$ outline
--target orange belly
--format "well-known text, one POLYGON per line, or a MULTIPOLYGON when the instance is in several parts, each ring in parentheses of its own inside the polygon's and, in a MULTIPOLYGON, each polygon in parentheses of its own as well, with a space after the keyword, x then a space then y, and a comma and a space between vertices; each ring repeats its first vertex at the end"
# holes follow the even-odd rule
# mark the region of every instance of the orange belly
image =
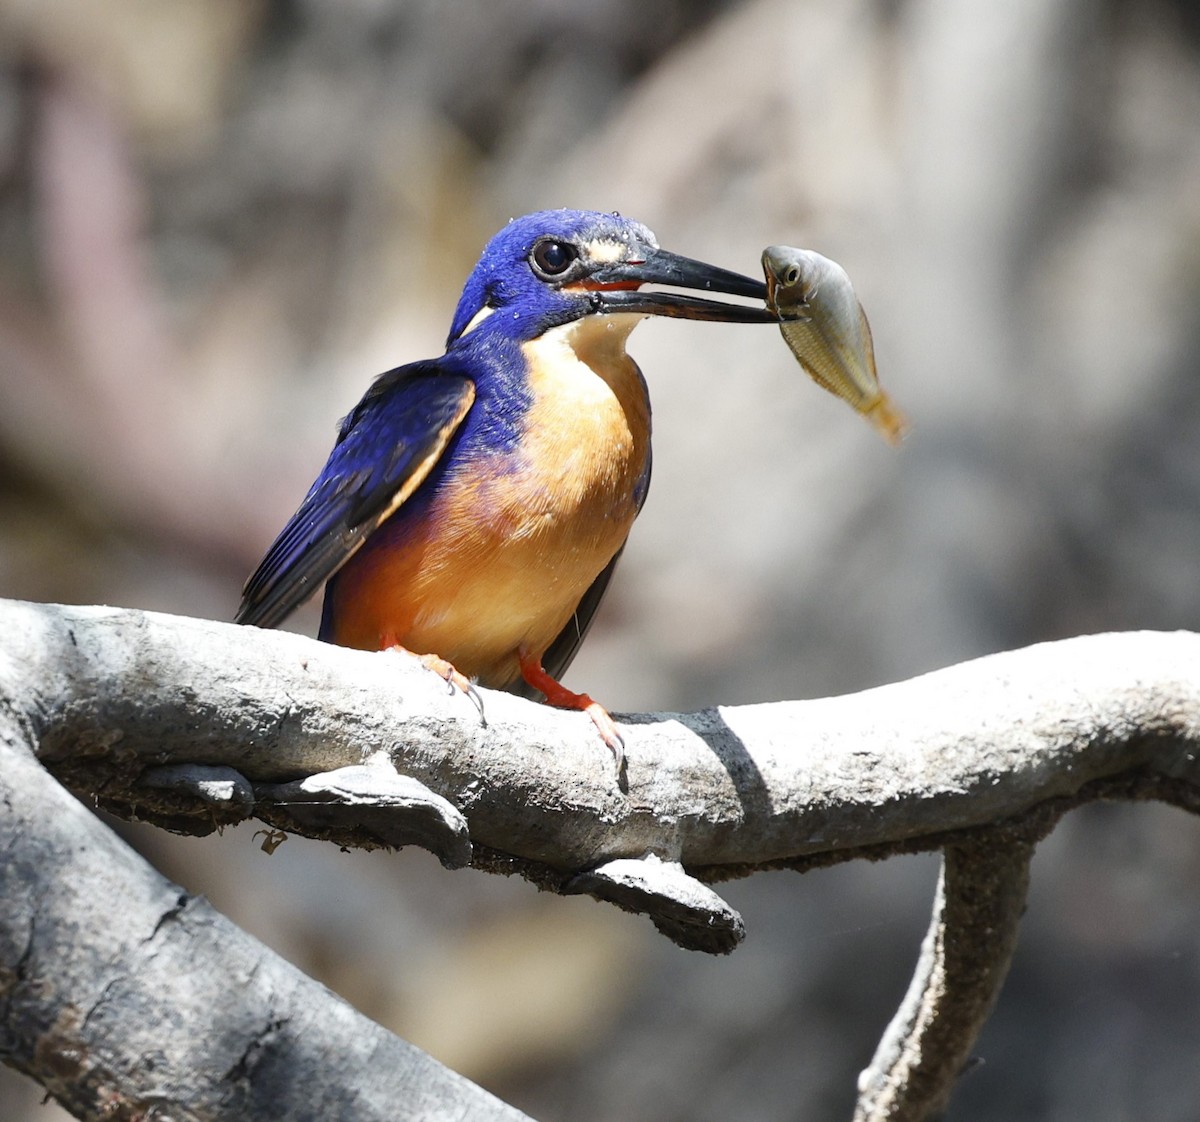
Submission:
POLYGON ((584 592, 622 546, 636 516, 649 458, 649 409, 641 376, 622 348, 626 332, 600 334, 587 320, 585 333, 551 332, 526 346, 532 404, 525 417, 525 434, 517 450, 494 454, 485 449, 466 454, 443 480, 436 495, 392 516, 331 582, 327 612, 330 639, 342 645, 374 650, 398 642, 414 652, 438 654, 484 685, 501 688, 518 680, 521 654, 541 656, 570 620, 584 592))

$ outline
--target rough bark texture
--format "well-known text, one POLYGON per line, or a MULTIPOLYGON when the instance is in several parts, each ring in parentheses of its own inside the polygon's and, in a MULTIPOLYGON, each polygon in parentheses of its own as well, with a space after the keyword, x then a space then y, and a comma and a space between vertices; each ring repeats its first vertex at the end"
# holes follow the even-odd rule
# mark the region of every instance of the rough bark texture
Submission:
MULTIPOLYGON (((470 703, 403 655, 352 652, 289 634, 256 632, 226 624, 123 610, 7 604, 0 608, 0 632, 5 636, 0 691, 29 727, 43 764, 66 784, 112 808, 177 827, 211 828, 219 814, 197 798, 176 806, 137 781, 145 768, 173 762, 231 767, 255 784, 284 782, 383 759, 446 799, 467 818, 473 843, 553 876, 649 852, 715 879, 781 863, 941 845, 946 835, 1028 812, 1041 803, 1128 790, 1152 779, 1185 805, 1196 797, 1200 776, 1200 637, 1189 633, 1140 633, 1092 636, 995 655, 852 696, 702 710, 693 714, 620 715, 628 766, 620 782, 588 719, 485 690, 487 725, 470 703)), ((380 842, 366 831, 343 842, 380 842)))
POLYGON ((947 846, 935 898, 932 918, 909 990, 880 1043, 871 1065, 861 1074, 855 1122, 890 1122, 894 1119, 937 1117, 945 1108, 958 1076, 970 1061, 971 1050, 1000 992, 1016 947, 1018 926, 1026 901, 1033 847, 1030 839, 1012 831, 982 831, 968 841, 947 846))
POLYGON ((1012 952, 1033 842, 1072 804, 1100 797, 1158 797, 1194 810, 1200 803, 1200 637, 1188 633, 1098 635, 991 657, 851 697, 622 718, 628 764, 619 775, 589 719, 484 690, 487 719, 406 656, 345 651, 292 635, 138 612, 0 602, 0 780, 6 805, 0 885, 6 905, 0 937, 4 1058, 40 1080, 81 1117, 277 1118, 519 1117, 363 1019, 147 868, 45 774, 105 808, 199 833, 246 817, 353 846, 424 844, 450 867, 467 863, 524 875, 560 892, 584 891, 645 914, 681 945, 727 953, 743 936, 741 917, 699 881, 919 849, 945 849, 947 872, 915 983, 863 1081, 859 1118, 917 1122, 942 1106, 1001 985, 1012 952))
POLYGON ((33 1077, 78 1118, 108 1122, 142 1120, 284 1122, 484 1119, 513 1122, 525 1117, 372 1022, 241 931, 206 903, 165 880, 37 765, 7 713, 0 721, 0 851, 0 901, 0 1054, 6 1062, 33 1077))

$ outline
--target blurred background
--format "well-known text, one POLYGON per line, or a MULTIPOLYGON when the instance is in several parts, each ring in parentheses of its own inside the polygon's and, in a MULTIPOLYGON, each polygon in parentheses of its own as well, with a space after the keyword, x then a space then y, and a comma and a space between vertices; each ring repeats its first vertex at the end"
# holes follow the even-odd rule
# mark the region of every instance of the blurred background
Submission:
MULTIPOLYGON (((486 239, 511 216, 550 205, 615 209, 648 223, 665 247, 754 275, 766 243, 806 245, 843 263, 871 318, 882 380, 914 425, 899 452, 801 374, 774 328, 653 321, 631 339, 655 403, 655 484, 604 608, 567 681, 620 712, 845 693, 1000 649, 1097 630, 1200 626, 1200 6, 1188 0, 654 0, 500 0, 470 5, 421 0, 0 0, 0 596, 105 603, 229 619, 244 579, 324 462, 336 422, 380 370, 439 353, 459 289, 486 239)), ((856 1077, 905 988, 926 919, 937 861, 913 858, 797 876, 778 872, 723 887, 750 927, 744 948, 720 961, 676 950, 639 918, 475 872, 446 873, 428 855, 344 853, 294 837, 268 858, 246 827, 202 842, 120 827, 158 866, 375 1018, 541 1120, 848 1119, 856 1077)), ((1200 828, 1179 811, 1111 805, 1073 814, 1041 848, 1015 968, 949 1119, 1194 1119, 1200 1115, 1200 828)), ((37 1086, 0 1071, 0 1118, 58 1122, 37 1086)), ((315 632, 315 607, 293 625, 315 632)))

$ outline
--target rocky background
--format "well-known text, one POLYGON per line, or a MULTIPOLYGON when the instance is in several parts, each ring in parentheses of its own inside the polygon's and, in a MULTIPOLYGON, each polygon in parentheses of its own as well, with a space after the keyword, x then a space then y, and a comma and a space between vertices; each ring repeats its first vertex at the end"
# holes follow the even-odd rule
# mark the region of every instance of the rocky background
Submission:
MULTIPOLYGON (((847 692, 1011 646, 1104 629, 1200 627, 1200 7, 1187 0, 845 0, 642 0, 438 2, 434 0, 0 0, 0 596, 107 603, 229 619, 243 580, 322 464, 334 427, 377 371, 439 352, 459 288, 487 237, 512 215, 551 205, 616 209, 647 222, 667 248, 753 274, 768 242, 810 246, 845 264, 871 317, 882 379, 914 424, 898 453, 801 374, 773 328, 654 321, 630 342, 652 388, 656 429, 655 485, 597 625, 567 679, 617 710, 668 709, 847 692)), ((858 1072, 905 988, 925 921, 937 862, 914 858, 726 885, 751 934, 733 957, 713 961, 669 946, 644 920, 479 873, 446 873, 426 854, 349 854, 295 838, 268 858, 246 827, 200 842, 119 826, 161 868, 377 1019, 545 1122, 848 1118, 858 1072)), ((1071 816, 1041 848, 1016 966, 949 1119, 1194 1120, 1200 1113, 1200 826, 1178 811, 1141 806, 1092 808, 1071 816)), ((0 1071, 0 1117, 16 1122, 64 1118, 30 1082, 0 1071)))

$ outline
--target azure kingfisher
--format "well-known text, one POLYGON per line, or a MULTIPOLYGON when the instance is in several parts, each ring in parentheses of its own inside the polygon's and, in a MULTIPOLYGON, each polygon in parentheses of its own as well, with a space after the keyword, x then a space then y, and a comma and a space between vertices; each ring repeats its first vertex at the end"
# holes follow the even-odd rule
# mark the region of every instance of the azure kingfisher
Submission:
POLYGON ((723 303, 694 295, 639 290, 644 283, 765 299, 765 283, 664 251, 648 228, 615 214, 553 209, 516 218, 490 241, 465 284, 442 357, 400 366, 379 376, 340 425, 329 461, 244 588, 236 621, 270 628, 326 583, 319 639, 369 651, 400 646, 477 699, 469 680, 588 712, 621 765, 623 744, 612 719, 588 694, 571 692, 558 682, 580 646, 646 496, 651 474, 650 405, 645 380, 624 346, 633 327, 648 314, 704 320, 779 323, 763 306, 723 303))

